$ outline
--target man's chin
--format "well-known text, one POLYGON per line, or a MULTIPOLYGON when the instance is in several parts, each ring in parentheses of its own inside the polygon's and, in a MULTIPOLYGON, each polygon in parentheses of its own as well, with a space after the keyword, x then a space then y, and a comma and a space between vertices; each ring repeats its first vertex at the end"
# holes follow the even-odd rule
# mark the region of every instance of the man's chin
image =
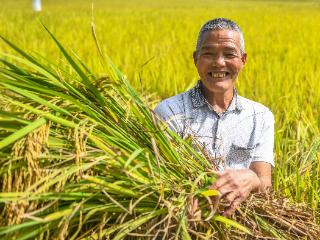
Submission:
POLYGON ((230 83, 225 81, 207 82, 203 82, 202 80, 203 85, 207 91, 215 93, 224 93, 229 91, 233 91, 234 87, 234 84, 230 84, 230 83))

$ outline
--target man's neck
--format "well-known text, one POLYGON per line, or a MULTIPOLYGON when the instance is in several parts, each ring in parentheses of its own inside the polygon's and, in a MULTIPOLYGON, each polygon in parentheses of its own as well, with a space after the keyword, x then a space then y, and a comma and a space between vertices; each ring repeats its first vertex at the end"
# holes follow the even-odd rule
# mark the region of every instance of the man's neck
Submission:
POLYGON ((232 89, 231 91, 223 92, 215 92, 215 93, 207 91, 206 89, 202 87, 202 93, 203 93, 205 98, 210 105, 214 108, 215 112, 220 113, 222 113, 226 111, 230 105, 232 101, 234 94, 234 90, 232 89))

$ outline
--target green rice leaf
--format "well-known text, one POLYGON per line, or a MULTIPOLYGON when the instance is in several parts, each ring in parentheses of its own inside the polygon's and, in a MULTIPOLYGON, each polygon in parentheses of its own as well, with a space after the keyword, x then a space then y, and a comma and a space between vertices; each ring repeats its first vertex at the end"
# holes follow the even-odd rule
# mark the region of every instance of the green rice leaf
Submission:
POLYGON ((116 227, 113 229, 111 229, 105 234, 107 235, 114 231, 114 229, 120 229, 119 230, 119 232, 114 236, 113 240, 117 240, 121 239, 126 236, 126 235, 140 226, 146 222, 166 212, 166 209, 161 209, 151 213, 138 217, 126 223, 121 225, 120 227, 116 227))
POLYGON ((38 119, 24 127, 10 135, 1 141, 0 142, 0 149, 2 149, 7 146, 16 141, 27 135, 29 133, 45 124, 46 124, 46 120, 44 118, 40 118, 38 119))
POLYGON ((198 194, 205 197, 217 196, 221 196, 221 193, 217 190, 209 189, 211 190, 204 190, 199 192, 198 194))
POLYGON ((124 168, 127 168, 130 164, 132 161, 133 160, 140 154, 145 150, 143 149, 138 149, 134 151, 125 163, 124 168))
POLYGON ((244 233, 251 234, 252 234, 250 230, 244 226, 236 222, 221 215, 217 215, 212 218, 212 221, 217 221, 222 223, 226 225, 229 225, 238 229, 244 232, 244 233))

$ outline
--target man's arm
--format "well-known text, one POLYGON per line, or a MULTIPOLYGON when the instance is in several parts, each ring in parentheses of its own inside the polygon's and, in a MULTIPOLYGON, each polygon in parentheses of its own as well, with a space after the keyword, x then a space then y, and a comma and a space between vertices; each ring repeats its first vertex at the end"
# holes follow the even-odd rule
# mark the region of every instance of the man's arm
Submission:
POLYGON ((264 192, 272 187, 272 167, 270 163, 268 163, 261 161, 257 161, 251 163, 249 168, 258 176, 260 180, 260 184, 259 188, 254 190, 254 191, 259 192, 264 192))
POLYGON ((264 121, 260 137, 256 143, 256 146, 251 157, 252 160, 249 169, 231 170, 226 170, 226 171, 217 173, 218 178, 211 188, 221 191, 222 197, 230 203, 229 207, 225 210, 224 215, 228 216, 232 215, 240 204, 242 202, 247 199, 251 192, 264 192, 271 187, 271 175, 272 165, 274 165, 273 155, 274 135, 274 117, 271 111, 264 111, 263 119, 264 121))
POLYGON ((183 102, 182 95, 183 94, 179 94, 168 99, 166 99, 162 101, 158 104, 154 110, 154 112, 157 116, 159 118, 167 124, 171 130, 175 132, 179 135, 182 136, 184 131, 185 113, 184 106, 180 103, 183 102))

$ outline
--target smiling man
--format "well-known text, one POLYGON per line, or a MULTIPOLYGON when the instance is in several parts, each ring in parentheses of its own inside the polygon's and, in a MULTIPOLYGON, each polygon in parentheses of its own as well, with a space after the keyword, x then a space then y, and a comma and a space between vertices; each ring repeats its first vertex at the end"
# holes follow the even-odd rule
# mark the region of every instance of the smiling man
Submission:
POLYGON ((271 171, 274 164, 273 155, 274 133, 274 117, 270 110, 263 105, 238 95, 235 86, 235 82, 248 57, 245 51, 243 33, 237 24, 230 20, 222 18, 216 18, 205 23, 200 30, 195 51, 193 57, 200 79, 196 86, 188 91, 164 100, 156 107, 155 111, 158 116, 168 123, 171 129, 175 131, 182 137, 192 136, 195 141, 203 146, 203 150, 210 159, 217 170, 218 179, 210 188, 220 190, 222 198, 229 202, 229 207, 225 208, 224 216, 230 216, 243 201, 253 192, 264 191, 271 186, 271 171))

